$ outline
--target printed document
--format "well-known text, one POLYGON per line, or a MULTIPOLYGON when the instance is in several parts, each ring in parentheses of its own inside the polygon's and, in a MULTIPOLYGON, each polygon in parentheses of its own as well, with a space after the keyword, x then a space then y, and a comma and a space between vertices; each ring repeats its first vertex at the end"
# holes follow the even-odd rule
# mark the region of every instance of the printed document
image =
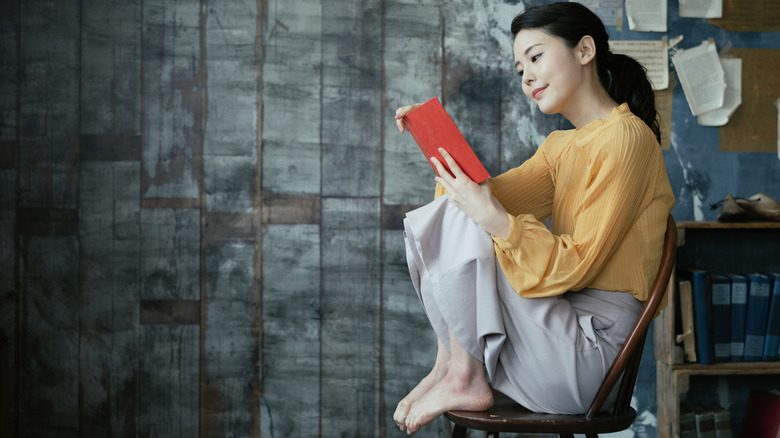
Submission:
POLYGON ((724 71, 726 86, 723 105, 719 108, 708 112, 702 113, 698 118, 699 125, 706 126, 722 126, 727 123, 737 108, 741 104, 742 60, 739 58, 720 58, 721 65, 724 71))
POLYGON ((643 40, 639 41, 617 40, 610 40, 610 50, 615 53, 618 53, 630 56, 637 60, 647 71, 648 78, 652 84, 654 90, 663 90, 668 88, 669 82, 669 63, 667 45, 667 41, 665 37, 660 40, 643 40))
POLYGON ((719 108, 723 105, 725 88, 724 72, 718 57, 715 44, 705 41, 701 45, 687 50, 680 50, 672 56, 672 60, 683 89, 685 97, 694 116, 719 108))
POLYGON ((705 18, 722 18, 722 0, 680 0, 679 5, 679 13, 680 17, 705 18))
POLYGON ((667 32, 667 0, 626 0, 625 4, 626 12, 630 30, 639 31, 644 31, 667 32))

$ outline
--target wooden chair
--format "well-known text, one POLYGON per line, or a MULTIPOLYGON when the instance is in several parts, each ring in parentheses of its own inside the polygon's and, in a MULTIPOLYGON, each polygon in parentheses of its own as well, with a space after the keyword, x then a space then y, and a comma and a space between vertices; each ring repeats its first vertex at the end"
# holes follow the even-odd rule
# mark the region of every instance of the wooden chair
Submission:
POLYGON ((637 413, 630 405, 645 340, 649 326, 656 313, 664 295, 672 274, 677 248, 677 228, 673 217, 669 214, 664 242, 662 260, 649 296, 644 304, 640 314, 608 372, 587 413, 583 415, 563 415, 534 413, 524 408, 502 394, 495 392, 495 405, 488 410, 480 412, 462 411, 449 411, 444 415, 455 424, 452 438, 465 438, 467 429, 484 430, 488 438, 497 438, 500 432, 525 433, 557 433, 562 438, 573 438, 573 434, 585 434, 587 438, 598 437, 598 433, 609 433, 626 429, 633 423, 637 413), (618 395, 611 411, 602 411, 603 404, 619 380, 618 395))

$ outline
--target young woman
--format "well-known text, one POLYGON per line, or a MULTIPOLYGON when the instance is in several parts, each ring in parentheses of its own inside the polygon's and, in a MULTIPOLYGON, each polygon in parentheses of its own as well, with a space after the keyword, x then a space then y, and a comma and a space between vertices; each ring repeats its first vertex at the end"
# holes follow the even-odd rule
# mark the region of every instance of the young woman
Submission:
MULTIPOLYGON (((642 67, 634 59, 609 52, 608 34, 598 17, 579 3, 563 2, 528 9, 512 21, 515 63, 525 93, 545 114, 562 113, 576 128, 551 133, 532 158, 521 165, 478 186, 465 175, 444 149, 440 151, 452 170, 451 175, 434 159, 438 174, 435 201, 406 215, 405 230, 408 263, 413 283, 438 339, 436 360, 432 370, 398 405, 393 420, 410 435, 448 410, 485 410, 493 404, 491 386, 533 411, 555 413, 581 413, 586 411, 645 300, 660 262, 667 215, 675 202, 661 152, 653 92, 642 67), (552 232, 539 222, 552 215, 552 232)), ((399 130, 405 131, 404 116, 419 105, 398 108, 396 117, 399 130)))

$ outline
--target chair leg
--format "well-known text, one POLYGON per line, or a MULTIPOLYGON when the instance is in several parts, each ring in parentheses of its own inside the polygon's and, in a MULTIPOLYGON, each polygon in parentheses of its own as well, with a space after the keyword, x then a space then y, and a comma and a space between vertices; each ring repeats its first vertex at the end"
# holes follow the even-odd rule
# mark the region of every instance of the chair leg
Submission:
POLYGON ((466 438, 467 432, 467 428, 464 427, 460 425, 455 424, 453 430, 451 437, 452 438, 466 438))

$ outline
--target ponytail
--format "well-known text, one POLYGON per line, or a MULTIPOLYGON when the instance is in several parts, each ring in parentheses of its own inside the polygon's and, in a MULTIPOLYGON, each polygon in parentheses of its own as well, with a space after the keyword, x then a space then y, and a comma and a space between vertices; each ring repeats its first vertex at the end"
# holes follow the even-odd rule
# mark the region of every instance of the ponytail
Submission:
POLYGON ((632 113, 641 119, 646 123, 660 144, 660 131, 655 104, 655 96, 650 82, 647 77, 645 68, 632 57, 620 54, 607 53, 604 71, 608 69, 607 80, 601 79, 602 84, 614 100, 619 103, 627 103, 632 113))
POLYGON ((513 19, 511 26, 512 35, 516 36, 522 29, 538 29, 554 36, 560 37, 569 48, 574 48, 584 36, 592 36, 596 47, 596 65, 601 85, 618 104, 627 103, 632 113, 644 121, 660 143, 660 131, 655 104, 655 97, 644 67, 630 56, 610 53, 608 40, 609 36, 600 18, 582 4, 574 2, 558 2, 547 5, 528 8, 513 19))

